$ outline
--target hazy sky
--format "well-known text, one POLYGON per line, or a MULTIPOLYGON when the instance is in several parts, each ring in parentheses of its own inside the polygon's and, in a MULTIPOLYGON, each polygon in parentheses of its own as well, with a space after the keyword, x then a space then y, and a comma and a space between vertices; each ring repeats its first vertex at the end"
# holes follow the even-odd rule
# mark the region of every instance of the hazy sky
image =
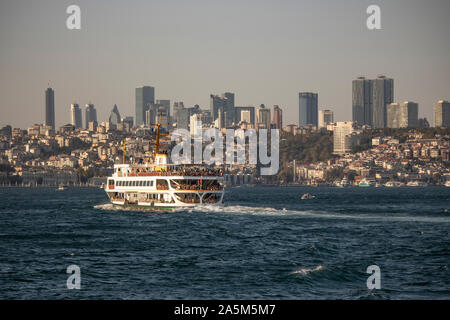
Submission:
POLYGON ((378 0, 238 1, 186 0, 180 1, 94 0, 48 1, 0 0, 0 125, 8 124, 24 128, 34 123, 44 123, 44 92, 48 84, 55 89, 56 126, 70 122, 70 104, 76 102, 83 106, 88 102, 95 103, 100 121, 105 121, 114 104, 118 105, 121 115, 135 115, 135 86, 154 85, 157 99, 183 100, 188 107, 198 103, 202 108, 209 108, 209 93, 234 92, 236 105, 280 105, 284 112, 284 124, 298 123, 298 91, 311 91, 319 93, 319 108, 325 107, 335 111, 335 120, 351 120, 351 80, 360 75, 373 78, 380 74, 394 78, 395 101, 411 100, 419 103, 419 115, 433 120, 433 104, 440 99, 450 99, 450 0, 378 0), (366 27, 366 9, 371 3, 381 6, 382 30, 369 31, 366 27), (81 30, 67 30, 66 25, 66 7, 74 3, 81 7, 81 30))

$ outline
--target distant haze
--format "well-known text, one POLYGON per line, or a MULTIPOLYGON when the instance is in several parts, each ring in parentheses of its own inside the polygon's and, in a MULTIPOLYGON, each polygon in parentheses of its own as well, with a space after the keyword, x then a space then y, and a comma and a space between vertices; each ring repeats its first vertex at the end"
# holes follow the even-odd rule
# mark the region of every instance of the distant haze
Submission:
POLYGON ((318 92, 319 109, 326 108, 334 111, 336 120, 351 120, 351 81, 362 74, 371 79, 382 73, 394 79, 395 102, 409 100, 419 103, 419 115, 433 121, 433 104, 440 99, 450 99, 450 0, 419 1, 415 0, 377 1, 352 0, 336 1, 313 0, 307 1, 194 1, 130 1, 108 0, 46 1, 2 0, 0 5, 0 124, 25 128, 31 124, 44 122, 44 92, 49 84, 55 91, 56 127, 70 122, 70 104, 76 102, 83 108, 90 101, 97 109, 99 121, 105 121, 114 105, 118 106, 121 116, 135 116, 135 87, 145 85, 155 86, 155 99, 183 100, 186 106, 198 104, 205 109, 209 108, 209 95, 213 93, 234 92, 236 105, 279 105, 283 110, 284 125, 298 123, 298 91, 318 92), (371 3, 381 6, 382 30, 369 31, 366 27, 366 9, 371 3), (81 30, 67 30, 66 25, 66 9, 71 3, 81 6, 81 30))

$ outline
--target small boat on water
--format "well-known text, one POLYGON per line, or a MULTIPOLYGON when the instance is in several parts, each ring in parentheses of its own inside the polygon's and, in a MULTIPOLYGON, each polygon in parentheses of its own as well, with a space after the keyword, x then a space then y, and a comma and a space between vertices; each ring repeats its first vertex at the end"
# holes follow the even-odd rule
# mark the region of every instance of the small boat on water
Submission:
POLYGON ((62 191, 67 189, 67 187, 66 186, 61 184, 60 186, 59 184, 58 191, 62 191))
POLYGON ((309 199, 314 199, 315 197, 316 196, 309 194, 311 193, 306 193, 302 195, 301 198, 302 200, 309 199))
POLYGON ((405 186, 405 184, 401 182, 397 181, 389 181, 385 183, 385 186, 388 187, 401 187, 405 186))
POLYGON ((370 180, 366 179, 363 179, 363 181, 362 179, 358 185, 360 187, 369 187, 373 186, 373 184, 370 180))
POLYGON ((406 185, 406 186, 411 187, 424 187, 428 185, 427 183, 420 181, 409 181, 406 185))

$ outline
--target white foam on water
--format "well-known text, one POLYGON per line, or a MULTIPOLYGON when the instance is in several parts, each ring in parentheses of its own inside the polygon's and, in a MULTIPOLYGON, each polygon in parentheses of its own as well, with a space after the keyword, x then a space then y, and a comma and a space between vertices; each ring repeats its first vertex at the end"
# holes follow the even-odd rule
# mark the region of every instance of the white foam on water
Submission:
POLYGON ((116 211, 114 210, 119 210, 118 208, 114 207, 115 206, 111 203, 105 203, 103 204, 99 204, 94 206, 94 209, 102 210, 106 210, 110 211, 112 210, 116 211))
MULTIPOLYGON (((405 216, 393 215, 389 213, 379 214, 345 214, 341 213, 316 210, 289 210, 285 208, 279 209, 268 207, 257 207, 238 205, 202 205, 194 207, 175 208, 172 212, 185 212, 189 213, 198 212, 208 214, 220 213, 227 214, 250 215, 275 216, 300 216, 316 218, 337 219, 352 219, 372 221, 387 221, 410 222, 450 223, 449 215, 444 215, 440 217, 412 216, 405 216)), ((132 208, 127 208, 117 207, 110 203, 106 203, 93 206, 96 209, 110 211, 140 211, 132 208)))
POLYGON ((292 272, 291 274, 295 274, 306 275, 310 273, 320 271, 324 269, 325 268, 321 265, 319 265, 314 268, 302 268, 298 270, 292 272))

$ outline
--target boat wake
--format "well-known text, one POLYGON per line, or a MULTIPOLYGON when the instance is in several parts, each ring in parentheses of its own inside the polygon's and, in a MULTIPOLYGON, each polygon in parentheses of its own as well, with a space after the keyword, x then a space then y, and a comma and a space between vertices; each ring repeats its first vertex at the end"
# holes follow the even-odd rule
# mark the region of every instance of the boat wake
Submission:
POLYGON ((94 209, 100 210, 111 211, 132 211, 131 209, 129 210, 125 208, 120 208, 115 206, 111 203, 106 203, 102 204, 94 205, 94 209))
MULTIPOLYGON (((313 218, 334 219, 343 219, 358 220, 377 221, 420 222, 443 223, 449 223, 450 221, 447 215, 440 217, 420 216, 402 215, 386 213, 380 214, 347 214, 336 212, 313 210, 299 210, 283 208, 279 209, 271 207, 258 207, 239 205, 201 205, 194 207, 179 207, 168 213, 193 213, 216 214, 254 215, 263 216, 301 216, 313 218)), ((142 210, 130 208, 117 207, 110 203, 94 205, 94 209, 109 211, 114 211, 137 212, 142 210)))

